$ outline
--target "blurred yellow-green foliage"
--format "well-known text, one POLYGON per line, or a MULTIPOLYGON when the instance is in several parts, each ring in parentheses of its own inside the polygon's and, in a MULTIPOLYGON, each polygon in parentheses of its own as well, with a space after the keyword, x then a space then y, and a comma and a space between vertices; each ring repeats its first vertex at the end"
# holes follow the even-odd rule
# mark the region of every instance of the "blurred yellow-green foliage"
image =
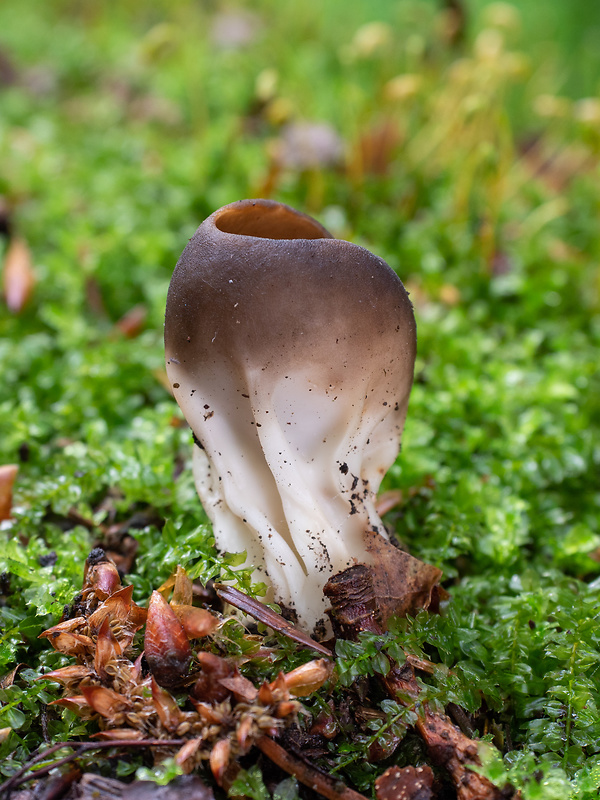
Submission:
MULTIPOLYGON (((600 785, 600 645, 598 617, 600 582, 600 372, 600 183, 600 6, 591 0, 506 2, 413 0, 246 2, 131 0, 5 0, 0 6, 0 217, 3 294, 0 315, 0 464, 18 464, 11 518, 0 523, 0 675, 22 661, 36 670, 62 662, 35 639, 79 587, 82 564, 102 525, 138 517, 139 554, 130 577, 141 600, 181 562, 206 581, 223 568, 189 477, 190 438, 163 380, 162 324, 167 286, 177 257, 201 220, 222 204, 253 195, 279 199, 314 215, 336 235, 365 245, 388 261, 410 289, 418 324, 419 353, 402 454, 386 478, 385 489, 401 492, 402 503, 385 519, 414 554, 442 567, 452 599, 445 614, 402 623, 396 634, 403 647, 440 664, 423 689, 431 702, 462 705, 475 731, 493 742, 485 770, 501 785, 507 778, 522 789, 524 800, 596 799, 600 785)), ((0 773, 11 774, 42 741, 90 734, 70 712, 49 712, 41 730, 38 711, 54 696, 29 671, 0 695, 0 728, 11 728, 0 748, 0 773)), ((322 766, 369 793, 378 770, 350 740, 336 741, 322 766)), ((339 662, 344 676, 366 674, 373 662, 372 641, 339 662)), ((415 763, 425 758, 409 735, 387 763, 415 763)), ((249 590, 251 574, 240 571, 239 584, 249 590)))

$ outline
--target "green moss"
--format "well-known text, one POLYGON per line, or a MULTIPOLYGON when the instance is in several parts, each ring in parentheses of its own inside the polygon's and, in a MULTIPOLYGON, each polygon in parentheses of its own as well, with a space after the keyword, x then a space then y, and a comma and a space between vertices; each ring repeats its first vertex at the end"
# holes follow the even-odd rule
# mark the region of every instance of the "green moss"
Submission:
MULTIPOLYGON (((385 640, 338 644, 340 682, 385 669, 383 652, 424 654, 439 666, 422 688, 432 703, 458 703, 486 725, 505 760, 491 754, 484 767, 489 776, 522 784, 525 799, 595 798, 600 784, 598 599, 600 590, 599 393, 600 298, 597 160, 599 103, 578 103, 594 90, 597 65, 587 18, 551 1, 541 20, 532 2, 522 4, 521 33, 499 11, 475 12, 487 2, 466 3, 469 25, 462 51, 447 44, 435 3, 346 2, 343 15, 310 0, 301 4, 252 3, 259 24, 255 37, 239 49, 219 49, 209 38, 214 6, 179 2, 73 4, 21 0, 0 6, 2 51, 14 66, 17 81, 1 87, 0 192, 9 204, 13 228, 30 246, 37 283, 28 304, 19 315, 0 310, 0 463, 19 463, 12 522, 0 525, 0 675, 22 662, 35 671, 64 662, 36 638, 79 589, 84 558, 98 536, 94 525, 148 511, 150 522, 134 533, 141 546, 131 578, 140 601, 180 563, 204 581, 223 573, 250 591, 251 574, 219 559, 190 479, 190 432, 174 423, 181 416, 160 381, 165 292, 176 258, 200 221, 221 204, 265 191, 273 149, 283 118, 328 121, 346 141, 347 165, 303 172, 285 171, 276 180, 272 195, 314 215, 386 258, 406 282, 415 305, 419 335, 417 371, 401 456, 384 481, 386 489, 402 489, 403 503, 386 520, 415 555, 442 567, 451 599, 442 615, 404 621, 385 640), (396 137, 380 172, 358 157, 360 140, 386 122, 396 137), (115 324, 137 304, 147 315, 137 336, 126 339, 115 324), (372 20, 389 26, 370 52, 355 33, 372 20), (391 79, 404 74, 417 76, 404 99, 392 99, 391 79), (265 69, 275 70, 272 96, 256 96, 265 69), (489 24, 506 25, 503 42, 489 33, 489 24), (54 564, 39 560, 55 551, 54 564)), ((40 710, 56 692, 25 670, 0 698, 0 725, 14 731, 0 747, 0 771, 11 772, 41 743, 40 710)), ((340 774, 367 792, 377 773, 362 758, 372 731, 333 752, 340 774)), ((71 712, 48 711, 45 734, 51 741, 87 733, 71 712)), ((398 751, 398 764, 423 756, 409 734, 398 751)), ((410 720, 378 701, 399 738, 410 720)), ((300 663, 293 648, 283 649, 282 661, 264 670, 300 663)), ((250 771, 253 795, 262 799, 262 782, 250 771)), ((296 787, 285 785, 280 797, 295 797, 296 787)), ((228 648, 242 647, 232 628, 228 648)))

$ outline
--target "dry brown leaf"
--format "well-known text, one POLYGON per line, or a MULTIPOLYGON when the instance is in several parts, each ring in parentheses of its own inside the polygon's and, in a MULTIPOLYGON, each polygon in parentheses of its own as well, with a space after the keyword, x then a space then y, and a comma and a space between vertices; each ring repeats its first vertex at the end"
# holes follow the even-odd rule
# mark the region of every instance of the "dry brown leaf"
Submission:
POLYGON ((191 694, 198 700, 203 702, 218 703, 223 701, 229 696, 230 692, 221 682, 222 679, 232 677, 235 669, 224 659, 210 652, 200 651, 196 655, 201 667, 200 676, 193 686, 191 694))
POLYGON ((92 652, 94 647, 93 640, 89 637, 75 633, 56 631, 53 632, 49 630, 39 635, 38 638, 46 637, 54 649, 67 655, 76 656, 85 656, 92 652))
POLYGON ((13 238, 10 242, 4 259, 3 282, 3 287, 6 303, 9 310, 15 313, 19 313, 30 299, 36 280, 33 268, 31 252, 26 242, 20 238, 13 238))
POLYGON ((12 505, 12 495, 14 482, 18 471, 18 465, 0 465, 0 521, 9 519, 11 515, 12 505))
POLYGON ((394 614, 399 616, 414 615, 422 608, 427 609, 431 602, 433 589, 442 576, 442 570, 425 563, 394 546, 380 535, 371 531, 365 531, 364 536, 368 552, 373 555, 373 566, 369 568, 372 574, 373 586, 380 617, 384 627, 388 618, 394 614))
POLYGON ((12 228, 11 211, 9 204, 4 196, 0 195, 0 236, 10 237, 12 228))
POLYGON ((11 53, 3 45, 0 51, 0 86, 5 87, 13 85, 17 83, 19 78, 19 74, 11 53))
POLYGON ((22 668, 26 668, 28 666, 24 663, 19 663, 7 674, 0 679, 0 689, 5 689, 13 685, 18 673, 22 668))
POLYGON ((57 705, 67 708, 77 714, 77 715, 87 719, 91 718, 93 711, 89 705, 86 698, 82 695, 75 696, 65 697, 50 702, 49 705, 57 705))
MULTIPOLYGON (((86 277, 85 286, 85 296, 89 307, 94 314, 105 318, 108 316, 105 308, 101 290, 97 280, 92 276, 86 277)), ((83 262, 85 256, 84 252, 79 256, 83 262)))
POLYGON ((110 677, 106 670, 106 665, 115 660, 122 654, 122 647, 110 628, 108 615, 103 621, 99 629, 96 642, 96 649, 94 655, 94 667, 97 674, 103 682, 110 677))
POLYGON ((145 306, 141 305, 137 305, 132 308, 116 323, 115 327, 121 334, 127 338, 135 338, 142 330, 147 317, 147 310, 145 306))

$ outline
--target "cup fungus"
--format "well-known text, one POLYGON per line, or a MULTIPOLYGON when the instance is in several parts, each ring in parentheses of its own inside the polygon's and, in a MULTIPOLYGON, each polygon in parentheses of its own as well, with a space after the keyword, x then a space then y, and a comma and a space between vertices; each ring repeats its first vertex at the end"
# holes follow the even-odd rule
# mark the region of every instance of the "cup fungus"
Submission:
POLYGON ((195 435, 193 470, 197 490, 213 526, 218 548, 230 552, 247 551, 247 563, 254 565, 272 587, 272 598, 295 611, 302 626, 311 630, 324 616, 323 586, 332 575, 356 563, 372 564, 375 557, 366 540, 374 534, 389 539, 375 508, 375 496, 384 474, 397 457, 411 388, 416 347, 416 329, 412 307, 401 281, 384 261, 359 246, 332 237, 317 221, 282 204, 265 200, 245 200, 222 207, 201 224, 177 263, 168 293, 165 327, 167 371, 175 397, 195 435))

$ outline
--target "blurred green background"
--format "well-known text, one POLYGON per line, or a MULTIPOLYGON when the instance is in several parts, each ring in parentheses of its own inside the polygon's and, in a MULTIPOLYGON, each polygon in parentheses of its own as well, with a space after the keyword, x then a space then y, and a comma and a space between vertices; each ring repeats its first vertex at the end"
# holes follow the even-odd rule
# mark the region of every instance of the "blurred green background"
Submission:
MULTIPOLYGON (((385 519, 414 554, 442 567, 452 600, 446 617, 418 618, 404 633, 410 646, 454 670, 431 680, 430 696, 466 707, 479 733, 487 732, 505 759, 495 774, 523 783, 526 798, 596 797, 600 781, 598 576, 600 572, 599 397, 600 263, 598 159, 600 143, 600 4, 586 0, 504 3, 410 0, 359 2, 83 2, 7 0, 0 5, 0 214, 3 297, 0 313, 0 463, 18 465, 12 519, 2 523, 0 622, 0 672, 23 660, 34 668, 55 662, 34 637, 77 591, 86 553, 107 525, 144 513, 133 580, 140 601, 180 562, 207 580, 220 566, 190 478, 190 436, 165 386, 162 329, 166 291, 174 263, 198 224, 220 205, 246 197, 272 197, 314 215, 336 235, 364 245, 388 261, 409 288, 419 326, 419 355, 402 454, 384 482, 401 502, 385 519)), ((22 759, 40 742, 35 713, 41 700, 32 682, 17 689, 30 714, 15 719, 4 696, 0 713, 14 729, 0 756, 22 759)), ((52 719, 51 737, 83 733, 71 718, 52 719)))

